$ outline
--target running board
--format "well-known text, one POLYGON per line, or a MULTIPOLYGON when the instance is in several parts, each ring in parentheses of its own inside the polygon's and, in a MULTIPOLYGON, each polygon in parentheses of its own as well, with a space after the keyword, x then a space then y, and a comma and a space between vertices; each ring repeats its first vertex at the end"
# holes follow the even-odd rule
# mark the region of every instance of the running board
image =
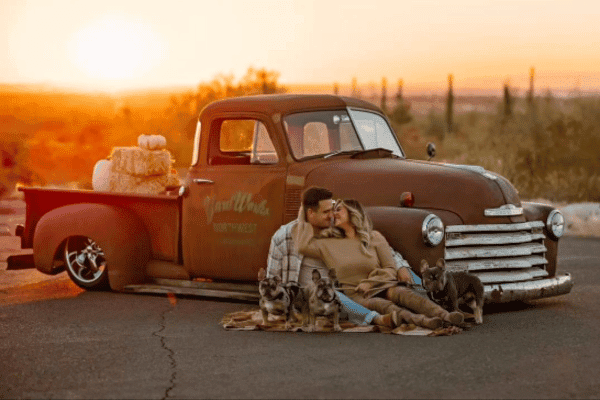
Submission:
POLYGON ((221 298, 256 302, 259 300, 258 285, 248 284, 209 282, 203 282, 182 280, 164 279, 155 279, 154 283, 146 284, 128 285, 123 288, 124 292, 162 294, 168 294, 168 293, 193 296, 221 298))
POLYGON ((7 270, 15 270, 34 269, 35 267, 34 261, 33 254, 22 254, 20 255, 12 255, 7 258, 7 270))

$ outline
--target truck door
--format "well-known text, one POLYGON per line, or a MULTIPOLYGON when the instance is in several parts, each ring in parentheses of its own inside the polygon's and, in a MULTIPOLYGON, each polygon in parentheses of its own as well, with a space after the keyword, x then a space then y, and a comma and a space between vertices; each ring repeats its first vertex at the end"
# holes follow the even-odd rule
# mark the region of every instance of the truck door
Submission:
POLYGON ((231 280, 256 280, 259 268, 266 266, 271 236, 282 225, 283 215, 286 168, 285 160, 274 144, 274 136, 267 128, 267 123, 257 117, 242 118, 224 118, 213 120, 208 131, 208 137, 201 140, 207 150, 202 152, 197 166, 190 169, 188 197, 184 200, 182 222, 182 239, 185 267, 192 276, 231 280))

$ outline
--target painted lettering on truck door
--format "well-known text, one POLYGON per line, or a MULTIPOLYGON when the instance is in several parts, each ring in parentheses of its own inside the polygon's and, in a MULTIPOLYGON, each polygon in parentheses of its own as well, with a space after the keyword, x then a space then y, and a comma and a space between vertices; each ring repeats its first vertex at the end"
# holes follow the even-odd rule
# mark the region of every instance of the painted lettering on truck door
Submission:
POLYGON ((259 268, 265 267, 272 233, 282 224, 286 169, 282 158, 278 153, 265 123, 256 118, 218 119, 212 122, 207 139, 207 149, 197 166, 190 170, 189 194, 184 202, 183 229, 183 243, 185 267, 194 276, 209 276, 213 278, 255 280, 259 268))

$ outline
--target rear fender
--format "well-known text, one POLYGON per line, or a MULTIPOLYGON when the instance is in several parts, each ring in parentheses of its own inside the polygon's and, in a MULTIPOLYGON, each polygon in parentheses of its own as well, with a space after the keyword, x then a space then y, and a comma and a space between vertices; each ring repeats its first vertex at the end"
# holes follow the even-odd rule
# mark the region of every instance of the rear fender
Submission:
POLYGON ((107 263, 109 282, 112 290, 121 290, 125 285, 145 282, 144 268, 150 259, 151 249, 149 233, 142 221, 136 216, 130 212, 120 208, 99 204, 82 203, 61 207, 48 212, 38 222, 34 235, 33 249, 35 267, 40 271, 47 274, 52 273, 55 258, 62 259, 61 251, 67 238, 74 236, 85 236, 93 239, 104 252, 107 263))
POLYGON ((374 225, 374 229, 382 233, 387 240, 391 247, 398 251, 414 270, 414 271, 420 275, 418 270, 421 260, 427 260, 431 266, 440 258, 444 258, 445 240, 435 247, 431 247, 424 243, 422 232, 422 224, 424 220, 431 212, 423 210, 410 208, 390 207, 367 207, 366 211, 372 219, 374 225))

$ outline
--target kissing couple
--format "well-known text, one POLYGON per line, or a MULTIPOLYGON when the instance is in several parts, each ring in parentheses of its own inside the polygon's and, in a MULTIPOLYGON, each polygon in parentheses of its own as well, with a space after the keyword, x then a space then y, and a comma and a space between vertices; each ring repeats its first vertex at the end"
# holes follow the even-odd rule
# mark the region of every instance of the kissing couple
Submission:
POLYGON ((335 269, 339 285, 336 291, 342 305, 342 312, 347 315, 350 322, 359 325, 373 324, 394 328, 406 323, 434 330, 446 325, 460 325, 465 321, 461 312, 449 312, 412 289, 413 273, 406 263, 391 247, 381 233, 373 229, 373 224, 360 203, 352 199, 333 200, 333 193, 326 188, 310 187, 302 193, 302 202, 297 219, 278 228, 271 240, 266 273, 268 278, 279 276, 283 283, 296 283, 303 287, 311 283, 313 270, 317 268, 322 276, 327 276, 330 269, 335 269))

